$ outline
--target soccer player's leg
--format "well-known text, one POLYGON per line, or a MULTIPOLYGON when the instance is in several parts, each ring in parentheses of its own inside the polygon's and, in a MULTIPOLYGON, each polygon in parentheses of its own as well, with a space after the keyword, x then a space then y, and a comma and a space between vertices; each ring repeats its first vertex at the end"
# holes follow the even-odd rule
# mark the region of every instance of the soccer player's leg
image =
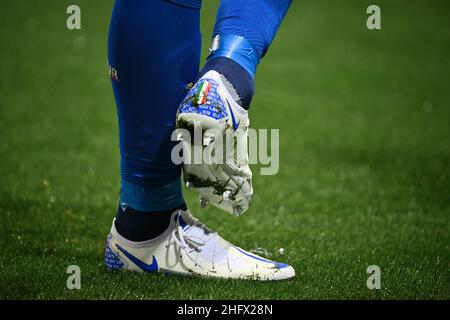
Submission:
POLYGON ((111 20, 109 39, 109 63, 119 122, 121 161, 121 186, 119 207, 106 242, 105 263, 108 269, 121 269, 150 272, 159 271, 227 278, 242 278, 268 280, 286 279, 293 276, 295 271, 291 267, 253 255, 227 242, 190 215, 182 197, 180 180, 181 168, 171 160, 171 151, 175 143, 170 140, 175 124, 175 117, 179 103, 185 94, 185 85, 195 80, 199 65, 200 50, 199 9, 200 1, 186 0, 157 1, 139 0, 116 0, 111 20))
POLYGON ((177 127, 192 131, 192 128, 200 127, 204 131, 211 128, 225 136, 218 142, 213 137, 206 135, 201 142, 204 148, 215 149, 214 145, 228 141, 234 141, 231 151, 224 146, 226 158, 212 158, 210 163, 196 164, 190 156, 198 147, 192 139, 186 144, 190 144, 192 150, 185 159, 184 174, 186 185, 195 188, 199 193, 203 208, 208 202, 229 212, 239 215, 248 209, 253 194, 252 183, 252 176, 248 163, 246 143, 249 123, 248 111, 254 91, 254 77, 258 64, 267 51, 289 7, 291 0, 222 0, 218 10, 210 53, 206 63, 198 75, 196 83, 181 104, 177 116, 177 127))
POLYGON ((181 168, 171 161, 171 150, 174 145, 170 138, 174 125, 174 119, 178 104, 185 94, 185 85, 194 79, 199 67, 201 36, 199 29, 199 1, 190 1, 191 7, 178 5, 169 1, 125 0, 116 0, 111 17, 108 44, 108 60, 118 115, 121 162, 121 179, 120 200, 116 220, 116 227, 122 235, 131 240, 145 240, 157 235, 167 228, 171 214, 175 209, 184 208, 180 179, 181 168))

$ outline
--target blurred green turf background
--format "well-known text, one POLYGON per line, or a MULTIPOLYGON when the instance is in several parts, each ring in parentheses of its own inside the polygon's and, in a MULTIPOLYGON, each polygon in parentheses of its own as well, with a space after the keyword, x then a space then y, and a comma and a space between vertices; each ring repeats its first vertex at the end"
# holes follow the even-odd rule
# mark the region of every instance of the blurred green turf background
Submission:
MULTIPOLYGON (((256 93, 251 110, 252 128, 280 128, 280 170, 277 176, 254 176, 255 195, 252 208, 240 218, 234 218, 216 209, 201 210, 192 191, 185 195, 194 214, 231 241, 247 249, 262 246, 272 253, 271 258, 290 263, 297 269, 297 277, 292 281, 273 283, 228 281, 106 272, 103 263, 104 240, 116 210, 118 195, 119 169, 117 120, 107 66, 106 38, 112 1, 47 1, 1 0, 0 9, 0 298, 73 298, 218 299, 222 298, 301 299, 387 299, 450 298, 450 169, 450 86, 450 42, 449 1, 377 1, 382 13, 382 30, 372 32, 366 28, 366 9, 373 1, 325 1, 313 0, 295 1, 273 45, 263 60, 256 78, 256 93), (82 31, 66 30, 66 9, 69 4, 79 4, 82 11, 82 31), (66 267, 72 264, 80 265, 82 290, 66 290, 66 267), (366 286, 368 265, 379 265, 382 273, 382 289, 371 291, 366 286), (276 252, 281 247, 287 251, 282 257, 276 252)), ((205 0, 202 11, 203 51, 206 55, 218 1, 205 0)))

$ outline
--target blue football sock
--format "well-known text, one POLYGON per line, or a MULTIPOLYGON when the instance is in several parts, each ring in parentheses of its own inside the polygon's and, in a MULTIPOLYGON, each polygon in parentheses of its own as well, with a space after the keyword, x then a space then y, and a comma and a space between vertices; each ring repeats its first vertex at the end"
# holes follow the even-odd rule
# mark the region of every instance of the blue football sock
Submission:
POLYGON ((179 178, 172 182, 161 187, 154 187, 152 188, 136 185, 123 179, 121 181, 120 202, 116 217, 115 225, 119 233, 128 240, 135 241, 144 241, 156 237, 166 230, 170 221, 170 217, 174 210, 179 209, 186 210, 186 206, 182 196, 181 182, 179 178))
POLYGON ((226 79, 233 87, 236 92, 237 96, 237 101, 243 108, 248 109, 250 105, 252 98, 254 94, 254 82, 252 77, 248 71, 243 68, 240 64, 229 58, 225 57, 219 57, 212 59, 208 60, 198 75, 198 79, 202 77, 206 73, 211 70, 214 70, 223 75, 226 79))
POLYGON ((254 79, 257 67, 261 59, 266 53, 292 1, 288 0, 221 0, 217 14, 212 43, 207 61, 200 73, 199 78, 211 69, 220 73, 232 86, 235 92, 230 92, 244 108, 248 109, 254 93, 254 79))
POLYGON ((115 223, 120 234, 129 240, 140 241, 155 237, 166 229, 172 212, 184 204, 181 187, 181 166, 171 160, 171 151, 177 142, 171 140, 171 135, 174 129, 177 109, 185 94, 185 86, 194 80, 199 68, 201 43, 200 24, 200 10, 201 0, 178 1, 116 0, 111 18, 108 45, 108 58, 110 73, 118 115, 121 159, 121 181, 120 204, 115 223))
POLYGON ((163 233, 169 226, 171 215, 176 209, 188 210, 184 202, 177 207, 169 210, 144 212, 128 207, 119 206, 116 217, 115 224, 118 233, 130 241, 144 241, 155 238, 163 233))

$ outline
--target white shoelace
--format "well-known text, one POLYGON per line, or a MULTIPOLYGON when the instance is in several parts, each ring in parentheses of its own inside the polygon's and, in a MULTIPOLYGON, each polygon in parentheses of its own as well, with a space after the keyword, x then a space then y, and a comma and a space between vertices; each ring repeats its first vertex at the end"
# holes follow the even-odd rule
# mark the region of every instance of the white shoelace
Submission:
MULTIPOLYGON (((171 235, 171 240, 178 245, 178 247, 186 253, 190 257, 189 253, 194 250, 200 253, 201 251, 201 247, 205 245, 206 241, 199 237, 191 235, 186 233, 187 230, 193 226, 199 227, 203 230, 207 229, 202 223, 195 219, 193 225, 185 225, 183 228, 180 224, 180 220, 181 214, 178 217, 178 228, 174 229, 171 235)), ((198 264, 198 260, 200 255, 197 255, 196 260, 193 259, 195 264, 198 264)), ((218 235, 214 231, 213 235, 218 235)))
POLYGON ((182 227, 180 224, 176 229, 173 230, 172 235, 172 239, 181 249, 185 249, 192 248, 197 251, 201 251, 200 247, 204 245, 205 243, 201 238, 186 234, 186 232, 189 227, 189 226, 182 227))
MULTIPOLYGON (((205 245, 206 241, 200 237, 191 235, 185 232, 192 227, 197 227, 201 229, 206 233, 210 233, 206 226, 200 222, 195 218, 191 226, 186 224, 183 228, 180 223, 180 219, 182 219, 181 215, 178 215, 178 227, 173 230, 171 237, 178 246, 182 249, 192 248, 197 251, 201 251, 201 246, 205 245)), ((216 234, 215 232, 211 234, 216 234)))

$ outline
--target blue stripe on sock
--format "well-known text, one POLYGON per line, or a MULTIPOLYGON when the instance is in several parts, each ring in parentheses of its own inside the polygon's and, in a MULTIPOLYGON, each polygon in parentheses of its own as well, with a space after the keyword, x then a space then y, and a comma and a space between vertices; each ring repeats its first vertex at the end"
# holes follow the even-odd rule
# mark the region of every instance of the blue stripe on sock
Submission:
POLYGON ((161 187, 152 187, 154 188, 140 186, 133 184, 123 179, 121 180, 120 203, 121 206, 128 206, 136 210, 145 212, 154 211, 160 211, 172 209, 180 206, 183 202, 181 183, 180 178, 177 179, 161 187))
POLYGON ((213 39, 211 51, 210 55, 208 58, 208 60, 219 57, 225 57, 229 58, 233 60, 239 64, 248 71, 250 75, 254 78, 256 71, 257 66, 260 60, 260 55, 257 49, 248 41, 243 37, 235 35, 229 34, 224 35, 216 35, 213 39))

